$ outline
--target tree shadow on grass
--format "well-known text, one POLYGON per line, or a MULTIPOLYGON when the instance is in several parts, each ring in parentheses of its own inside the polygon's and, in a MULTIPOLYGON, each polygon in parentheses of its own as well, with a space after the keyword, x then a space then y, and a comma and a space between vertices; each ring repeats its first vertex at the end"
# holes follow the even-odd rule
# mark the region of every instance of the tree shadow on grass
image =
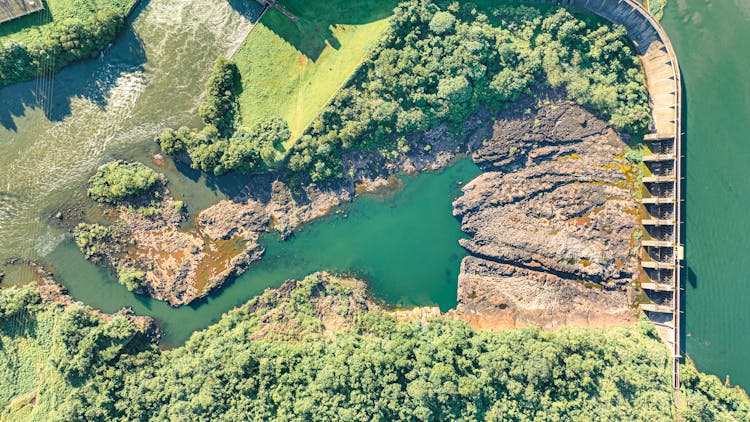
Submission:
POLYGON ((71 103, 74 98, 83 98, 104 109, 109 93, 116 85, 119 77, 123 74, 142 70, 147 58, 143 44, 130 24, 148 4, 149 0, 144 0, 131 15, 125 27, 112 44, 96 58, 86 60, 69 65, 51 78, 40 78, 31 81, 14 84, 0 89, 0 125, 9 130, 17 130, 14 118, 23 117, 27 108, 42 109, 47 119, 58 122, 71 114, 71 103))
MULTIPOLYGON (((343 0, 334 0, 312 4, 305 0, 288 0, 280 3, 284 8, 299 19, 296 23, 277 10, 269 9, 262 19, 262 24, 286 41, 310 60, 316 61, 327 46, 337 49, 342 45, 332 30, 339 25, 351 25, 366 24, 392 16, 393 8, 398 4, 398 0, 378 0, 370 2, 343 0)), ((229 0, 232 5, 237 0, 229 0)))

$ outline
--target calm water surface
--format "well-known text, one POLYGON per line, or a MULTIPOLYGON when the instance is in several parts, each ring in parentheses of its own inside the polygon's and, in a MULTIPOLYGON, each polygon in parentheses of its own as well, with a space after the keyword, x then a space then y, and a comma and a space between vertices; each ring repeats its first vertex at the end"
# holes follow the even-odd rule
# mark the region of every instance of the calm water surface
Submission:
POLYGON ((723 377, 729 374, 733 383, 750 390, 750 365, 747 360, 750 347, 750 257, 750 154, 750 0, 670 0, 663 23, 675 47, 683 75, 686 101, 686 161, 684 174, 686 178, 686 314, 687 352, 700 369, 723 377))
POLYGON ((232 283, 197 305, 172 308, 163 302, 130 293, 109 275, 84 259, 72 241, 65 241, 47 257, 55 265, 54 272, 68 287, 75 298, 107 312, 113 312, 125 306, 132 306, 136 313, 155 316, 165 332, 164 342, 175 345, 185 340, 194 330, 203 328, 218 320, 222 313, 245 302, 268 287, 277 287, 287 279, 298 279, 321 269, 350 273, 367 280, 375 297, 395 306, 436 305, 445 311, 456 305, 457 280, 460 262, 467 253, 457 242, 463 236, 458 220, 452 216, 452 200, 460 194, 459 182, 466 182, 477 176, 480 171, 469 158, 465 158, 440 173, 422 175, 412 178, 402 177, 404 188, 389 199, 364 195, 335 214, 307 225, 287 241, 279 241, 277 235, 269 234, 262 240, 267 249, 261 261, 252 264, 249 270, 232 283))

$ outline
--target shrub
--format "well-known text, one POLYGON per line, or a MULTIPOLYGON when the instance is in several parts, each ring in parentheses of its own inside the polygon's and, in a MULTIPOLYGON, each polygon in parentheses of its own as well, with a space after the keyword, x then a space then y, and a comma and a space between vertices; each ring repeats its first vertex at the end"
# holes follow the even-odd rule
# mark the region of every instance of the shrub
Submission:
POLYGON ((98 224, 92 224, 80 223, 74 230, 73 235, 75 242, 84 255, 87 259, 95 256, 101 253, 100 245, 109 238, 111 231, 108 227, 102 226, 98 224))
POLYGON ((121 267, 118 271, 118 279, 120 283, 126 286, 129 291, 133 291, 143 286, 145 282, 145 272, 128 267, 121 267))
POLYGON ((100 166, 94 176, 91 177, 89 181, 90 186, 88 193, 91 198, 99 202, 107 202, 114 203, 121 200, 132 198, 145 193, 153 187, 161 177, 156 172, 142 164, 137 162, 128 162, 117 160, 100 166))
POLYGON ((430 21, 429 25, 429 29, 438 34, 442 34, 452 28, 456 20, 456 19, 450 12, 436 12, 430 21))

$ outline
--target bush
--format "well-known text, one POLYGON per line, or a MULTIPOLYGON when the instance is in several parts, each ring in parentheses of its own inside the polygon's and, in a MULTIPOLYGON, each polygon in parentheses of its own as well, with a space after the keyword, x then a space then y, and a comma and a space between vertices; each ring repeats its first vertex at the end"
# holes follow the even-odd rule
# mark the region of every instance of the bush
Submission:
POLYGON ((89 181, 90 187, 87 194, 96 201, 115 203, 122 200, 136 197, 145 193, 155 186, 160 177, 156 172, 142 164, 137 162, 128 162, 118 160, 100 166, 94 176, 91 177, 89 181))
POLYGON ((133 291, 143 286, 146 277, 145 272, 128 267, 123 267, 118 270, 118 279, 120 283, 126 286, 129 291, 133 291))
POLYGON ((436 12, 430 21, 429 26, 430 30, 438 34, 442 34, 452 28, 456 20, 454 16, 450 12, 436 12))
POLYGON ((160 144, 161 149, 167 154, 172 155, 180 154, 186 151, 186 139, 189 134, 189 128, 183 127, 176 132, 168 128, 155 140, 160 144), (181 132, 184 128, 188 133, 181 132))
POLYGON ((92 224, 80 223, 74 230, 73 235, 75 242, 84 255, 87 259, 98 255, 102 252, 101 248, 101 244, 109 239, 111 232, 110 228, 96 224, 92 224))

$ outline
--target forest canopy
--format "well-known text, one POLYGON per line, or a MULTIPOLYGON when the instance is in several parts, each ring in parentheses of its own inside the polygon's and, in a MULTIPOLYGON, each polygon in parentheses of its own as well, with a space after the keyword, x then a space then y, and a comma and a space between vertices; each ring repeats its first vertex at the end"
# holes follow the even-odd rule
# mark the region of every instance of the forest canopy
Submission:
POLYGON ((481 107, 501 109, 522 95, 544 87, 563 90, 573 100, 596 111, 618 129, 633 133, 645 132, 651 120, 647 92, 639 60, 632 49, 623 27, 604 23, 596 19, 576 17, 564 8, 544 8, 501 4, 480 9, 470 3, 446 2, 421 2, 414 0, 401 3, 394 12, 389 30, 355 76, 313 123, 291 154, 288 165, 292 170, 307 170, 314 181, 342 175, 340 151, 352 148, 395 148, 399 139, 408 141, 408 134, 446 123, 459 130, 463 121, 481 107))
MULTIPOLYGON (((0 417, 16 420, 168 420, 602 420, 673 421, 675 416, 668 354, 649 323, 609 330, 567 329, 552 333, 530 328, 501 332, 475 331, 461 321, 443 317, 424 323, 399 322, 366 300, 364 283, 319 273, 299 282, 289 282, 224 315, 218 323, 193 335, 186 345, 168 351, 134 344, 134 327, 120 316, 104 320, 80 305, 42 304, 37 292, 30 286, 0 291, 0 385, 0 417)), ((750 401, 741 389, 725 387, 715 376, 701 374, 688 362, 682 366, 683 388, 680 415, 684 421, 747 421, 750 417, 750 401)))

